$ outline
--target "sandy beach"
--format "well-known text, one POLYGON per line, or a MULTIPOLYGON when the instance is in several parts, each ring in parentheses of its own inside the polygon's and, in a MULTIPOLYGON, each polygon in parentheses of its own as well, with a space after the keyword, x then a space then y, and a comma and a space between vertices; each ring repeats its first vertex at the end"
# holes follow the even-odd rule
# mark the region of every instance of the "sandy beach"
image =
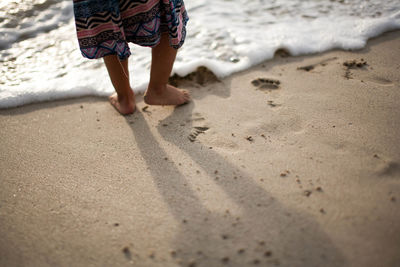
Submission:
POLYGON ((372 40, 360 51, 332 51, 321 54, 289 58, 282 54, 249 70, 219 80, 203 69, 185 78, 173 78, 173 82, 190 91, 193 98, 192 103, 179 107, 147 106, 139 95, 136 113, 130 116, 120 116, 104 98, 90 97, 29 105, 0 111, 0 266, 318 266, 400 266, 400 32, 396 31, 372 40))

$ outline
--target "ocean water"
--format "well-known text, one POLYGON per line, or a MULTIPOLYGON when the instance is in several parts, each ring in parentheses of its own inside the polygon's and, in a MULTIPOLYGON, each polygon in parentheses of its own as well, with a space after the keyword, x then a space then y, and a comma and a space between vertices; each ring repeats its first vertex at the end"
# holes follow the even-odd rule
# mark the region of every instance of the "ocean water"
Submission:
MULTIPOLYGON (((292 55, 297 55, 321 52, 336 48, 348 50, 360 49, 366 45, 367 40, 390 30, 400 29, 400 2, 396 0, 212 0, 185 0, 190 19, 188 25, 186 42, 179 52, 172 72, 183 76, 195 70, 199 66, 206 66, 218 76, 223 77, 248 68, 271 58, 278 49, 285 49, 292 55)), ((1 0, 0 7, 0 108, 8 108, 34 102, 90 95, 106 96, 112 93, 113 89, 102 60, 89 60, 82 57, 77 44, 72 7, 72 0, 1 0)), ((150 49, 133 45, 130 60, 130 71, 132 86, 136 93, 145 90, 149 77, 150 59, 150 49)))

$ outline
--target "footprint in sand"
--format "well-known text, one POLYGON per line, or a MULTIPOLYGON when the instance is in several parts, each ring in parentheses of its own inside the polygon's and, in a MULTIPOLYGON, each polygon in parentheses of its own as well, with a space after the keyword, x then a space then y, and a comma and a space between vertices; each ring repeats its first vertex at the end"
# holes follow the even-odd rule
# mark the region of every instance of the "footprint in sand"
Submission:
POLYGON ((363 82, 365 81, 369 82, 374 83, 381 86, 392 86, 393 82, 385 78, 381 77, 378 76, 367 71, 368 69, 369 64, 363 59, 359 60, 355 59, 353 60, 349 60, 344 62, 342 65, 346 67, 346 71, 344 77, 347 79, 355 79, 359 80, 363 82))
POLYGON ((192 142, 194 142, 199 134, 203 134, 204 133, 208 130, 210 129, 207 127, 193 127, 193 129, 191 133, 188 137, 188 139, 192 142))
POLYGON ((258 90, 263 90, 261 91, 269 90, 267 91, 275 90, 280 88, 280 82, 279 80, 263 78, 260 78, 256 79, 251 82, 257 89, 258 90))
POLYGON ((346 71, 344 77, 347 79, 352 79, 353 77, 351 70, 358 69, 363 69, 365 70, 368 65, 366 61, 364 61, 364 59, 359 60, 353 59, 355 60, 348 60, 343 63, 343 67, 344 65, 346 67, 346 71))
POLYGON ((204 86, 208 84, 220 82, 220 81, 212 71, 205 67, 201 66, 200 66, 193 72, 183 77, 180 76, 176 74, 169 78, 169 83, 174 86, 180 86, 186 82, 193 83, 197 84, 201 86, 204 86))

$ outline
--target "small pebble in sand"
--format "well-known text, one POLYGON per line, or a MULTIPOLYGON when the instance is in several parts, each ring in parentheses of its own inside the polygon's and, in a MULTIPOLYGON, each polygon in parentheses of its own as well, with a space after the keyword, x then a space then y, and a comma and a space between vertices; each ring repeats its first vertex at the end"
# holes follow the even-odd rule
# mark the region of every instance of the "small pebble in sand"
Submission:
POLYGON ((228 235, 225 234, 221 235, 221 236, 223 240, 226 240, 230 237, 228 235))
POLYGON ((396 200, 396 199, 393 195, 390 200, 393 202, 397 201, 396 200))
POLYGON ((156 253, 152 252, 149 254, 149 258, 154 259, 155 258, 155 254, 156 253))
POLYGON ((266 250, 268 251, 265 251, 264 256, 267 257, 271 257, 272 256, 272 252, 270 250, 266 250))
POLYGON ((301 184, 301 180, 297 178, 296 177, 296 182, 299 184, 301 184))
POLYGON ((117 227, 119 226, 119 223, 114 223, 114 226, 117 227))
POLYGON ((126 258, 131 259, 131 253, 129 247, 127 247, 127 246, 123 248, 122 251, 124 254, 126 258))
POLYGON ((258 265, 260 262, 260 260, 256 259, 254 259, 253 262, 253 264, 258 265))
POLYGON ((219 177, 215 177, 215 180, 219 180, 219 177))
POLYGON ((281 173, 280 176, 282 177, 286 177, 288 175, 285 173, 281 173))
POLYGON ((239 254, 243 254, 245 251, 246 250, 242 248, 240 249, 239 249, 237 253, 239 254))
POLYGON ((231 137, 235 137, 235 134, 234 133, 230 134, 233 136, 231 137))
POLYGON ((323 191, 321 187, 319 185, 317 188, 316 186, 316 191, 321 192, 323 191))
POLYGON ((260 181, 263 182, 264 182, 264 179, 261 178, 260 181))
POLYGON ((83 105, 80 105, 80 108, 83 109, 83 105))
POLYGON ((218 174, 218 170, 216 170, 215 169, 214 174, 218 174))
POLYGON ((167 127, 168 125, 169 124, 164 124, 166 123, 162 124, 163 127, 167 127))
POLYGON ((195 171, 197 172, 195 173, 200 174, 200 171, 198 170, 195 171))
POLYGON ((224 264, 225 262, 225 264, 229 262, 230 258, 229 257, 225 257, 221 259, 224 264))
POLYGON ((374 158, 378 158, 380 157, 376 154, 374 154, 374 158))
POLYGON ((188 220, 184 219, 181 221, 185 224, 188 222, 186 221, 188 220))
POLYGON ((326 213, 324 209, 322 208, 321 207, 320 211, 323 215, 324 214, 326 213))
POLYGON ((167 161, 169 159, 166 157, 163 159, 167 161))
POLYGON ((253 142, 254 140, 252 136, 247 136, 246 139, 247 140, 250 142, 253 142))
POLYGON ((96 119, 97 122, 101 121, 99 120, 101 119, 96 119))
POLYGON ((306 190, 302 193, 306 196, 308 197, 313 193, 309 190, 306 190))
POLYGON ((173 250, 170 252, 170 253, 172 257, 176 257, 177 256, 177 252, 173 250))
POLYGON ((260 246, 264 246, 265 245, 265 241, 260 241, 259 244, 260 246))
POLYGON ((234 176, 234 179, 237 180, 237 176, 234 176))

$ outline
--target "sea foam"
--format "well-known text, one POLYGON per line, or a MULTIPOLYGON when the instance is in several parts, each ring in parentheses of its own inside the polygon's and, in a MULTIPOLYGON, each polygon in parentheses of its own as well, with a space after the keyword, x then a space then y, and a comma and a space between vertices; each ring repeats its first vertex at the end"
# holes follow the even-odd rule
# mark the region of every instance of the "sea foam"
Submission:
MULTIPOLYGON (((190 18, 188 25, 186 42, 179 52, 172 72, 183 77, 201 66, 205 66, 219 77, 224 77, 236 72, 244 70, 261 62, 272 58, 277 50, 284 49, 294 56, 321 52, 337 48, 351 50, 363 48, 368 40, 390 30, 400 29, 400 7, 397 1, 388 0, 374 1, 359 0, 347 1, 321 0, 308 1, 294 0, 237 0, 233 1, 215 0, 210 4, 202 0, 185 1, 190 18)), ((7 108, 35 102, 91 95, 105 96, 111 94, 113 90, 102 60, 90 60, 82 58, 77 43, 72 8, 72 0, 32 0, 28 1, 4 0, 0 6, 0 108, 7 108)), ((132 45, 132 55, 130 59, 130 73, 132 85, 135 92, 143 92, 148 84, 151 55, 150 49, 132 45)))

